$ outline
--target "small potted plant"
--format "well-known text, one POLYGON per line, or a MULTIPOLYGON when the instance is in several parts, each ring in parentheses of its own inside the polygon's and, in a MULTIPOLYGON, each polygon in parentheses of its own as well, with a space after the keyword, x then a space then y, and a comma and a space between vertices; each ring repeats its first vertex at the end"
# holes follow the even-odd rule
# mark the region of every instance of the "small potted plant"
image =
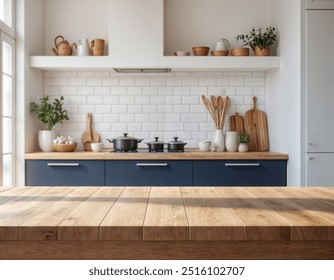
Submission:
POLYGON ((275 33, 276 32, 276 28, 271 26, 264 30, 261 28, 257 29, 253 28, 248 34, 244 35, 239 35, 235 38, 239 41, 240 39, 244 44, 244 46, 249 46, 254 51, 256 56, 269 56, 270 54, 270 49, 272 45, 276 42, 277 37, 275 33))
POLYGON ((238 150, 240 152, 248 152, 248 145, 250 138, 250 136, 246 133, 244 133, 240 135, 237 138, 237 142, 239 143, 238 150))
POLYGON ((40 104, 36 104, 34 101, 30 103, 30 112, 36 114, 37 118, 43 122, 46 126, 46 130, 40 130, 38 140, 40 148, 44 152, 53 152, 52 146, 52 142, 57 136, 55 131, 53 130, 56 124, 61 123, 65 120, 69 120, 68 116, 67 111, 63 109, 63 102, 64 98, 62 95, 59 99, 55 99, 51 104, 49 101, 49 96, 45 96, 40 99, 40 104))

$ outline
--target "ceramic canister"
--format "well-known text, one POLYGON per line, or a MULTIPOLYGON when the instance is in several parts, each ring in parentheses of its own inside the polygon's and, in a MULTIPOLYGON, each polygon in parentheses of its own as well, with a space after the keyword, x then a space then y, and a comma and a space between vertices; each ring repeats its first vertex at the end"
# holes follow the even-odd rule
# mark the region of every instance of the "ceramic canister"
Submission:
POLYGON ((238 144, 237 137, 241 134, 237 131, 227 131, 226 133, 226 137, 225 142, 226 150, 229 152, 236 152, 238 149, 238 144))

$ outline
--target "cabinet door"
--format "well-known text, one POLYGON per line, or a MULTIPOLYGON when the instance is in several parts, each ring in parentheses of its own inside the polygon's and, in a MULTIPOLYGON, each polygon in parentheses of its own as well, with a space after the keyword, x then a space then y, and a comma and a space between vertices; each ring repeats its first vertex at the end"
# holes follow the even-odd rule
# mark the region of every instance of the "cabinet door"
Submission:
POLYGON ((253 161, 249 160, 245 161, 198 161, 200 160, 194 162, 194 185, 197 186, 286 186, 286 161, 282 160, 263 161, 253 161))
POLYGON ((334 0, 307 0, 307 9, 334 9, 334 0))
POLYGON ((64 160, 66 161, 52 160, 26 160, 26 185, 29 186, 103 186, 105 182, 105 161, 92 161, 86 160, 72 161, 64 160))
POLYGON ((334 24, 334 10, 310 10, 306 12, 307 14, 307 139, 308 143, 307 148, 307 152, 334 152, 334 128, 333 124, 334 116, 334 59, 333 51, 334 39, 332 31, 334 24))
POLYGON ((106 161, 106 185, 109 186, 192 186, 192 170, 193 166, 192 161, 146 161, 124 160, 118 161, 106 161))
POLYGON ((334 186, 334 175, 333 168, 334 158, 334 154, 328 153, 314 153, 308 154, 307 163, 307 186, 334 186))

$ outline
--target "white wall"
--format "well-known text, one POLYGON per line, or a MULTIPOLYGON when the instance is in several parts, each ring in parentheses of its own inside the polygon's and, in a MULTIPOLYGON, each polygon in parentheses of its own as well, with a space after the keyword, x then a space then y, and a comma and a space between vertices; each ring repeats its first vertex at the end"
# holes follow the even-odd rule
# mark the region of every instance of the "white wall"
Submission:
POLYGON ((71 43, 75 42, 78 43, 78 40, 82 38, 86 38, 90 41, 97 38, 108 40, 108 0, 44 0, 45 4, 44 15, 45 18, 44 23, 45 28, 44 33, 40 33, 39 36, 44 36, 45 44, 45 50, 44 52, 47 56, 52 54, 51 50, 54 46, 54 40, 56 36, 61 35, 71 43))
POLYGON ((43 0, 30 0, 29 2, 22 0, 17 0, 17 32, 16 36, 17 50, 17 67, 16 106, 16 185, 24 185, 24 176, 25 172, 24 165, 24 156, 26 152, 36 151, 37 147, 37 132, 40 127, 39 122, 31 114, 29 110, 29 103, 42 97, 43 93, 43 74, 41 71, 29 69, 29 56, 35 54, 43 52, 43 26, 43 0))
POLYGON ((301 150, 301 107, 300 103, 301 97, 301 90, 300 86, 301 74, 300 63, 301 65, 300 42, 301 38, 300 9, 300 0, 293 1, 289 0, 270 0, 268 14, 271 24, 278 26, 279 40, 277 51, 277 55, 281 56, 281 65, 280 69, 269 72, 267 78, 267 109, 269 126, 270 144, 270 149, 276 151, 284 152, 289 154, 288 169, 288 185, 300 185, 301 179, 301 169, 300 164, 301 150))
POLYGON ((192 46, 201 46, 199 45, 209 46, 213 50, 219 38, 225 38, 230 41, 231 47, 240 47, 243 43, 235 41, 235 37, 240 34, 246 34, 253 28, 266 27, 267 23, 267 0, 187 0, 165 0, 164 20, 165 24, 165 31, 164 42, 166 54, 171 55, 178 50, 191 51, 192 46))

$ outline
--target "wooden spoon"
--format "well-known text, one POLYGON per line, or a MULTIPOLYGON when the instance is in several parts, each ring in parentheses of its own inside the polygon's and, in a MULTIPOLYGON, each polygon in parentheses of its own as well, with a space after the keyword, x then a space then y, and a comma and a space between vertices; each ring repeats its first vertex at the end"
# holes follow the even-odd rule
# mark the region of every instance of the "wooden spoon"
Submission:
POLYGON ((219 129, 218 108, 217 101, 216 97, 212 95, 211 98, 212 111, 214 116, 214 121, 217 129, 219 129))
POLYGON ((227 95, 224 99, 223 106, 222 114, 220 122, 222 126, 221 130, 222 129, 224 128, 226 113, 227 115, 227 110, 230 103, 229 98, 227 95))
POLYGON ((203 94, 202 96, 202 100, 205 106, 209 112, 213 120, 215 120, 213 115, 212 108, 211 104, 207 97, 206 98, 203 94))
POLYGON ((223 105, 223 98, 220 96, 218 96, 217 100, 218 112, 219 128, 220 129, 222 129, 222 125, 221 121, 223 112, 222 113, 223 105))

